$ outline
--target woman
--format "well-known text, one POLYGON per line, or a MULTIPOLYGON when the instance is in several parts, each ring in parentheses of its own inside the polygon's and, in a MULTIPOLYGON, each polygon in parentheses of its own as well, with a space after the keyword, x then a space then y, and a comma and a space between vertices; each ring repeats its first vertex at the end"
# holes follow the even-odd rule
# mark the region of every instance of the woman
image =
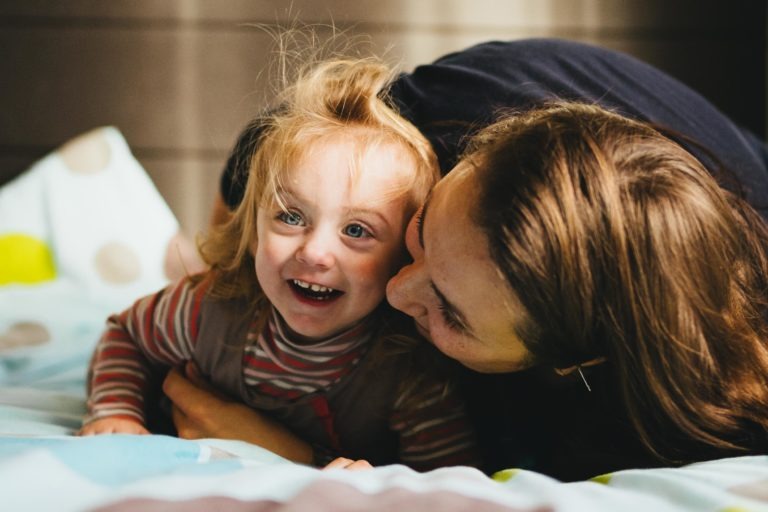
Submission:
MULTIPOLYGON (((390 282, 388 294, 391 303, 411 315, 439 349, 474 370, 495 375, 468 374, 467 390, 482 429, 480 439, 491 439, 489 469, 514 466, 532 468, 563 479, 576 479, 622 468, 678 463, 766 450, 765 339, 765 229, 760 218, 739 199, 720 188, 701 164, 666 138, 646 126, 587 107, 564 106, 515 117, 483 132, 476 149, 437 186, 422 213, 420 230, 412 222, 407 241, 415 261, 390 282), (650 172, 661 164, 674 172, 650 172), (627 147, 638 148, 637 154, 625 154, 627 147), (676 198, 678 188, 691 193, 676 198)), ((741 144, 713 149, 717 157, 734 167, 753 201, 761 196, 766 169, 755 146, 718 113, 702 107, 689 115, 700 115, 707 122, 686 124, 672 109, 660 108, 672 128, 701 140, 716 132, 741 144)), ((227 424, 188 406, 200 397, 239 420, 249 413, 202 393, 174 374, 166 387, 179 406, 179 422, 187 413, 192 436, 209 434, 249 438, 237 429, 221 431, 227 424)), ((578 48, 587 61, 615 62, 613 81, 629 80, 645 91, 642 72, 660 74, 607 51, 578 48)), ((656 107, 675 91, 697 103, 704 101, 677 83, 654 103, 633 95, 621 111, 634 101, 649 108, 634 117, 659 122, 656 107)), ((538 62, 551 63, 569 54, 543 51, 550 42, 530 42, 516 47, 540 51, 538 62)), ((456 54, 446 70, 449 74, 466 55, 456 54)), ((698 152, 713 171, 715 161, 698 152)), ((255 429, 256 420, 243 423, 255 429)))
MULTIPOLYGON (((768 230, 759 215, 740 198, 722 189, 702 165, 686 151, 651 128, 593 107, 566 104, 515 116, 491 126, 477 137, 477 146, 435 189, 406 236, 413 259, 388 285, 389 303, 409 314, 442 352, 481 373, 515 372, 533 367, 551 380, 571 374, 586 393, 570 397, 580 406, 568 428, 578 431, 582 422, 609 439, 619 430, 621 436, 610 440, 621 459, 604 464, 621 468, 629 455, 637 458, 636 464, 681 463, 743 453, 764 453, 768 445, 768 230), (596 405, 609 408, 599 416, 614 423, 612 432, 585 414, 596 405), (621 433, 620 421, 629 421, 632 427, 621 433)), ((544 465, 561 475, 581 470, 556 455, 544 465)), ((517 420, 547 431, 549 422, 523 415, 517 420)), ((547 383, 543 380, 531 386, 535 395, 547 383)), ((564 384, 548 383, 552 391, 564 384)))

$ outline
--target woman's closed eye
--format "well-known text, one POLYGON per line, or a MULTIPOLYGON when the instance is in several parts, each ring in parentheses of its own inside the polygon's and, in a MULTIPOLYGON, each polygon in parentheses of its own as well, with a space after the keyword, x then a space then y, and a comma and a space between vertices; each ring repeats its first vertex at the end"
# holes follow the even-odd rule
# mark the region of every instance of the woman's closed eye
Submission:
POLYGON ((440 312, 444 322, 449 329, 457 333, 467 335, 471 335, 471 331, 468 326, 463 317, 438 289, 432 282, 431 287, 437 300, 437 307, 440 312))
POLYGON ((281 211, 277 214, 276 219, 286 224, 292 226, 300 226, 304 225, 304 220, 301 215, 297 212, 288 210, 289 211, 281 211))
POLYGON ((423 229, 423 219, 424 209, 423 207, 418 209, 415 215, 415 220, 417 228, 417 232, 421 234, 423 229))
POLYGON ((463 324, 452 312, 446 305, 441 302, 439 302, 437 307, 440 312, 444 322, 449 329, 458 333, 465 333, 466 329, 463 324))

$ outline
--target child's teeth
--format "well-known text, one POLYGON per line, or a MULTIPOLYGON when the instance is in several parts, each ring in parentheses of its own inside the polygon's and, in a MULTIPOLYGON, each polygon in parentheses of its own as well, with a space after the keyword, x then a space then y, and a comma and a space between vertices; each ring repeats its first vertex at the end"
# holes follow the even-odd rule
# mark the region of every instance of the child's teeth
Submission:
POLYGON ((306 289, 310 289, 315 292, 326 293, 332 292, 333 289, 319 285, 315 284, 311 284, 300 280, 293 280, 296 285, 306 289))

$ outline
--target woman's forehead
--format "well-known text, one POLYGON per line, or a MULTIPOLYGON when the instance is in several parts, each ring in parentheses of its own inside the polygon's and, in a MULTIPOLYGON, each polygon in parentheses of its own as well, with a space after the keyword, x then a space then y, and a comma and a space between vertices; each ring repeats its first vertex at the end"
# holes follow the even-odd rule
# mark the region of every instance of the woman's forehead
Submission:
POLYGON ((512 313, 520 308, 508 284, 491 258, 488 242, 484 231, 474 223, 472 212, 480 193, 473 172, 474 166, 460 164, 435 189, 423 219, 425 259, 432 280, 442 293, 461 309, 478 334, 508 332, 512 313))
POLYGON ((462 223, 470 221, 471 213, 478 195, 478 189, 474 174, 474 167, 467 162, 461 162, 438 182, 429 195, 429 205, 425 204, 424 222, 426 223, 426 217, 439 215, 432 212, 436 205, 440 206, 441 212, 439 216, 444 217, 452 223, 462 223))

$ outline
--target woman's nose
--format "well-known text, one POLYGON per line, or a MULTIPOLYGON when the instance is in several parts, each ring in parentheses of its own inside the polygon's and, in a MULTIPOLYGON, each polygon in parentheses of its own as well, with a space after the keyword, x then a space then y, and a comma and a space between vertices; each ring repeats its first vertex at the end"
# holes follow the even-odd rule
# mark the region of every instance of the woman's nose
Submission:
POLYGON ((332 237, 320 230, 312 230, 305 238, 302 244, 296 252, 296 259, 300 262, 306 265, 315 267, 328 268, 332 267, 335 262, 335 258, 333 250, 333 242, 332 237))
POLYGON ((427 308, 423 298, 425 295, 424 291, 428 284, 420 263, 418 261, 405 266, 388 282, 386 290, 387 299, 392 306, 414 318, 418 318, 427 314, 427 308))

